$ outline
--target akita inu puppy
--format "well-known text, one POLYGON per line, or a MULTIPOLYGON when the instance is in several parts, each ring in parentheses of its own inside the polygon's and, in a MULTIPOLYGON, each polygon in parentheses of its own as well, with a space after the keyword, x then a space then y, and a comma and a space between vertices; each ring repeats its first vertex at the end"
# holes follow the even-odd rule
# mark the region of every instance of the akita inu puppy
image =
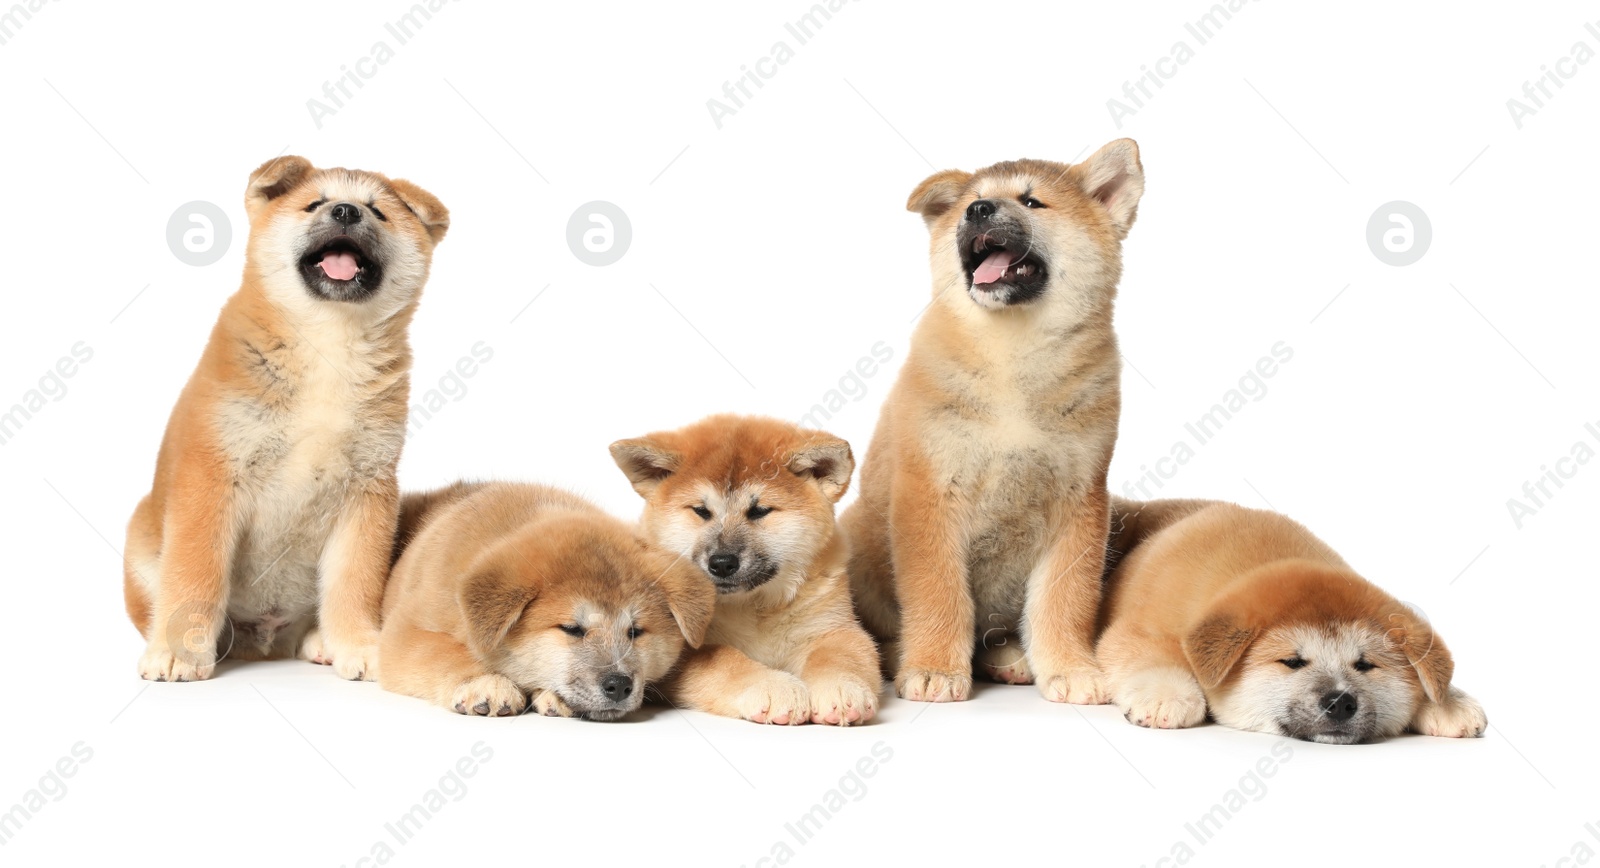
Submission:
POLYGON ((459 484, 434 492, 406 496, 402 510, 405 539, 385 594, 379 681, 387 690, 423 698, 462 714, 510 717, 530 706, 542 715, 614 720, 640 707, 647 687, 669 671, 686 645, 699 646, 712 616, 716 594, 689 564, 650 546, 626 524, 573 494, 544 486, 506 483, 459 484))
POLYGON ((1126 138, 1108 144, 1077 166, 1034 160, 999 163, 975 172, 943 171, 921 182, 906 203, 930 228, 933 298, 915 331, 903 369, 886 400, 863 466, 860 497, 841 518, 852 548, 850 572, 857 607, 866 625, 883 641, 901 697, 926 701, 964 700, 969 696, 974 656, 992 679, 1035 684, 1049 700, 1094 704, 1106 700, 1092 648, 1108 522, 1107 473, 1118 428, 1121 362, 1112 326, 1113 302, 1121 270, 1121 244, 1135 218, 1144 183, 1136 144, 1126 138))
POLYGON ((314 168, 304 157, 286 156, 269 161, 251 174, 244 199, 251 226, 242 286, 224 305, 202 357, 172 412, 159 453, 152 491, 139 503, 128 526, 124 584, 127 612, 149 644, 139 662, 140 677, 163 682, 208 679, 222 656, 242 659, 299 656, 332 665, 341 678, 375 680, 380 607, 399 508, 395 471, 405 432, 411 353, 406 334, 430 267, 432 251, 448 231, 448 212, 435 197, 409 182, 362 171, 314 168))
POLYGON ((613 443, 611 455, 646 502, 641 527, 656 544, 698 567, 719 594, 706 645, 689 654, 663 687, 671 702, 716 714, 770 724, 822 723, 851 726, 874 718, 881 684, 876 646, 854 616, 846 573, 847 545, 835 527, 834 506, 847 490, 855 464, 848 443, 836 437, 773 419, 715 415, 682 429, 613 443))
POLYGON ((1281 515, 1220 502, 1167 500, 1139 503, 1115 499, 1111 548, 1118 561, 1109 575, 1098 654, 1114 701, 1133 724, 1157 728, 1188 728, 1211 716, 1224 726, 1326 743, 1346 744, 1382 740, 1406 730, 1434 736, 1475 737, 1483 734, 1487 720, 1479 703, 1451 684, 1454 659, 1440 636, 1413 610, 1360 577, 1328 546, 1297 523, 1281 515))

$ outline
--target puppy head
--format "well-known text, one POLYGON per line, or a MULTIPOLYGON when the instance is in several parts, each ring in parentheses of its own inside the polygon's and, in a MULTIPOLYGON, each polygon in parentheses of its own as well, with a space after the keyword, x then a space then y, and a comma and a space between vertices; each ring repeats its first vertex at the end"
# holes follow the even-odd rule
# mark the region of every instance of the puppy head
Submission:
POLYGON ((250 176, 245 201, 251 224, 248 267, 283 301, 298 302, 308 297, 317 301, 369 306, 393 313, 415 299, 426 279, 434 246, 445 236, 449 223, 448 210, 431 194, 405 180, 392 180, 378 173, 343 169, 316 169, 303 157, 283 156, 265 163, 250 176))
POLYGON ((646 686, 667 674, 687 644, 698 648, 710 623, 716 597, 696 571, 667 554, 651 548, 622 523, 605 516, 573 514, 538 522, 479 557, 461 587, 458 598, 473 654, 526 689, 551 689, 579 715, 594 720, 614 720, 640 707, 646 686))
POLYGON ((854 466, 850 445, 836 437, 773 419, 725 415, 710 417, 683 429, 612 443, 611 455, 646 503, 641 525, 647 535, 661 548, 680 554, 706 574, 719 593, 734 594, 765 587, 781 597, 792 594, 805 569, 832 539, 835 505, 847 490, 854 466))
POLYGON ((908 198, 907 209, 921 214, 930 228, 936 293, 956 286, 981 308, 996 310, 1036 304, 1059 304, 1086 309, 1108 304, 1120 274, 1120 246, 1134 220, 1144 184, 1137 146, 1131 139, 1120 139, 1106 145, 1082 163, 1073 165, 1037 160, 1004 161, 972 173, 951 169, 925 179, 908 198))
POLYGON ((1284 561, 1258 569, 1215 603, 1183 642, 1183 648, 1205 692, 1212 717, 1223 725, 1324 743, 1349 744, 1381 740, 1401 733, 1424 700, 1445 697, 1454 667, 1449 651, 1425 621, 1404 605, 1354 574, 1310 562, 1284 561))

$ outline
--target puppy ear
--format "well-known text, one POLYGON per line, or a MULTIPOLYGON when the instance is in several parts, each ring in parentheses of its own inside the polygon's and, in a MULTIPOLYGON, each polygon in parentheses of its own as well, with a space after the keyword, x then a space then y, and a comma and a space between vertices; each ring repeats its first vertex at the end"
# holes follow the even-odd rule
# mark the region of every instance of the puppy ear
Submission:
POLYGON ((1453 658, 1443 641, 1432 629, 1430 624, 1410 610, 1390 614, 1387 629, 1388 637, 1397 644, 1416 673, 1427 698, 1434 702, 1442 702, 1447 695, 1453 674, 1453 658))
POLYGON ((1072 167, 1068 173, 1085 193, 1105 207, 1120 237, 1125 236, 1135 219, 1138 203, 1144 190, 1144 179, 1137 145, 1132 139, 1124 138, 1105 145, 1083 162, 1072 167))
POLYGON ((609 448, 615 462, 628 478, 636 492, 646 499, 651 497, 662 481, 676 471, 682 461, 679 454, 648 438, 635 438, 613 442, 609 448))
POLYGON ((847 491, 854 468, 854 461, 850 446, 846 441, 826 434, 816 434, 810 436, 790 454, 785 467, 799 477, 815 479, 823 493, 833 502, 837 502, 847 491))
POLYGON ((1206 618, 1182 640, 1182 649, 1201 685, 1208 690, 1216 687, 1226 679, 1257 634, 1255 629, 1226 614, 1215 614, 1206 618))
POLYGON ((922 181, 911 194, 907 202, 907 210, 921 214, 927 224, 931 224, 958 202, 966 186, 973 176, 968 172, 957 170, 946 170, 937 173, 922 181))
POLYGON ((245 200, 247 213, 252 223, 269 202, 289 192, 310 176, 314 168, 308 159, 297 156, 280 156, 261 165, 250 175, 245 200))
POLYGON ((703 642, 715 610, 716 592, 713 586, 698 569, 682 559, 663 554, 663 559, 671 559, 656 582, 666 594, 668 606, 690 648, 699 648, 703 642))
POLYGON ((523 582, 514 582, 497 568, 491 567, 474 574, 463 583, 459 592, 458 600, 467 630, 468 647, 479 658, 491 658, 528 606, 537 597, 537 587, 523 582))
POLYGON ((427 231, 432 241, 436 244, 442 240, 448 229, 450 221, 448 211, 435 196, 412 183, 403 179, 395 179, 388 181, 391 187, 412 213, 416 215, 427 231))

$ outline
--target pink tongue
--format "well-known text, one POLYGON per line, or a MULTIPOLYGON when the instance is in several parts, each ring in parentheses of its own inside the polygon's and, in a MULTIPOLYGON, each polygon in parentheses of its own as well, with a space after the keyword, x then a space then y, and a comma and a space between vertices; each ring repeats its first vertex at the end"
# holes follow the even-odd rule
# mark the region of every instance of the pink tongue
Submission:
POLYGON ((1013 256, 1010 252, 1003 250, 997 250, 987 256, 983 262, 975 269, 972 280, 974 285, 980 285, 992 283, 1000 279, 1008 267, 1012 264, 1013 256))
POLYGON ((357 260, 351 253, 339 251, 330 251, 324 255, 320 265, 326 276, 331 279, 344 281, 354 278, 358 270, 357 260))

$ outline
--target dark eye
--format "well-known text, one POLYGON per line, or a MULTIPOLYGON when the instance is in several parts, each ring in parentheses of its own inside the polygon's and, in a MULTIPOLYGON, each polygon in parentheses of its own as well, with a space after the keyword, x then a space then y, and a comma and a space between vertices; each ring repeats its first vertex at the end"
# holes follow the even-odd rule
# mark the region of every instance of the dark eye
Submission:
POLYGON ((1376 665, 1368 661, 1364 659, 1359 659, 1353 664, 1353 668, 1359 672, 1366 672, 1376 668, 1376 665))
POLYGON ((1025 207, 1030 208, 1042 208, 1046 207, 1043 202, 1030 195, 1028 196, 1024 196, 1021 200, 1025 207))
POLYGON ((315 211, 327 202, 325 199, 319 199, 309 204, 304 210, 307 213, 315 211))
POLYGON ((773 512, 773 508, 767 506, 753 505, 747 512, 747 518, 751 520, 758 520, 773 512))
POLYGON ((702 505, 697 505, 689 508, 698 516, 704 520, 709 520, 712 516, 711 511, 702 505))
POLYGON ((381 221, 387 222, 387 218, 378 208, 375 203, 369 203, 368 207, 377 218, 381 221))
POLYGON ((645 633, 645 628, 638 626, 631 626, 628 631, 628 638, 631 640, 636 639, 645 633))
POLYGON ((576 638, 583 638, 586 634, 586 629, 580 625, 572 624, 559 625, 559 629, 565 633, 576 638))
POLYGON ((1291 670, 1297 670, 1307 665, 1310 662, 1298 656, 1282 659, 1279 662, 1291 670))

